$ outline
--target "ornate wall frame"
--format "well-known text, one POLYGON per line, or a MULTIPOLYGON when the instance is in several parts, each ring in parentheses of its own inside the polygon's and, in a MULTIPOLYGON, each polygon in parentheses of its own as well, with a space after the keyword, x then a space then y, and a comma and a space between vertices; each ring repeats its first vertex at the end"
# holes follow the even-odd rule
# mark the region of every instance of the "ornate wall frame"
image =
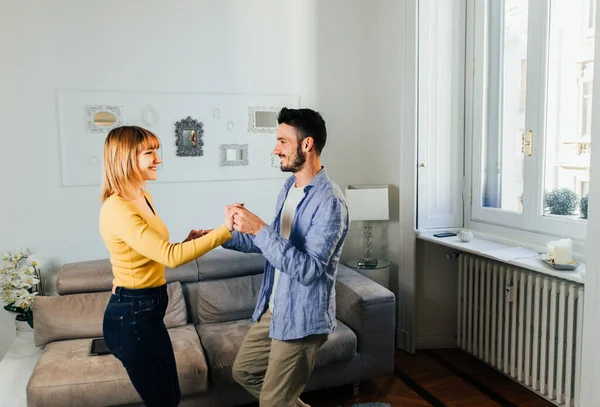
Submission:
POLYGON ((196 120, 189 116, 175 123, 176 148, 176 156, 203 156, 203 143, 203 123, 196 120))
POLYGON ((271 167, 280 169, 281 167, 281 161, 278 155, 273 153, 271 153, 271 167))
POLYGON ((249 118, 248 131, 256 133, 275 133, 277 130, 277 117, 278 113, 281 109, 277 107, 249 106, 249 118), (262 114, 266 114, 273 117, 273 121, 272 126, 264 126, 264 123, 260 123, 261 121, 259 116, 262 114))
POLYGON ((144 106, 141 112, 141 119, 144 124, 149 127, 152 127, 159 123, 160 119, 160 115, 157 109, 151 104, 147 104, 149 105, 144 106))
POLYGON ((86 114, 87 128, 88 132, 93 133, 108 133, 112 129, 120 126, 123 124, 122 113, 122 106, 118 105, 85 105, 86 114), (106 112, 115 116, 115 120, 112 125, 104 126, 96 124, 94 120, 95 115, 102 112, 106 112))
POLYGON ((220 144, 220 166, 249 166, 248 153, 248 144, 220 144), (233 158, 230 157, 231 154, 230 150, 236 150, 241 157, 237 157, 233 158))

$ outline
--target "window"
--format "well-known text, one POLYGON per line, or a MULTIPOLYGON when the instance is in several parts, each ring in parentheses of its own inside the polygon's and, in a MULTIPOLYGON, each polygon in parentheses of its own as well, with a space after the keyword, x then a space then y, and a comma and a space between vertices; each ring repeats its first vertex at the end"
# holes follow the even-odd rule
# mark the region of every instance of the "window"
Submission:
POLYGON ((486 100, 488 108, 487 128, 484 134, 483 179, 481 202, 483 207, 496 208, 512 212, 521 212, 520 198, 523 192, 523 157, 521 153, 521 135, 524 131, 525 123, 527 92, 527 54, 528 32, 527 22, 528 12, 528 0, 505 1, 490 1, 490 16, 498 17, 489 19, 489 36, 487 42, 489 52, 487 56, 488 76, 488 91, 486 100))
POLYGON ((581 113, 580 133, 581 139, 589 141, 591 136, 592 106, 593 76, 593 61, 589 61, 581 64, 579 81, 580 83, 580 101, 581 105, 580 109, 581 113))
POLYGON ((474 2, 468 11, 470 44, 467 60, 475 65, 467 79, 467 89, 472 90, 472 95, 466 94, 471 108, 472 184, 471 220, 542 233, 567 235, 577 239, 585 239, 586 223, 579 211, 580 200, 587 194, 590 155, 596 0, 483 0, 474 2))
POLYGON ((595 33, 595 27, 596 5, 596 0, 585 0, 584 5, 583 18, 583 22, 582 26, 584 27, 585 31, 584 35, 585 35, 587 39, 592 38, 593 40, 595 33))

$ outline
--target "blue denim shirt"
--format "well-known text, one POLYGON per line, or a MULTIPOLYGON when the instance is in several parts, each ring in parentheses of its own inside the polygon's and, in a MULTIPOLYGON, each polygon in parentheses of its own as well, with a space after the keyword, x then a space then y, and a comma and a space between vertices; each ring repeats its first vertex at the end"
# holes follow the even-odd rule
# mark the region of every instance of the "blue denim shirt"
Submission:
POLYGON ((270 338, 281 340, 299 339, 313 334, 329 334, 336 328, 335 281, 342 247, 346 237, 349 223, 347 206, 341 189, 329 179, 324 168, 319 172, 304 189, 305 196, 297 206, 291 229, 289 241, 279 235, 281 211, 289 190, 296 180, 295 175, 288 178, 277 200, 276 215, 271 226, 265 225, 256 236, 235 232, 232 239, 225 243, 222 247, 239 251, 261 253, 267 260, 262 283, 253 317, 254 321, 258 321, 268 306, 268 301, 273 287, 275 268, 279 269, 281 273, 274 299, 274 311, 270 328, 270 338))

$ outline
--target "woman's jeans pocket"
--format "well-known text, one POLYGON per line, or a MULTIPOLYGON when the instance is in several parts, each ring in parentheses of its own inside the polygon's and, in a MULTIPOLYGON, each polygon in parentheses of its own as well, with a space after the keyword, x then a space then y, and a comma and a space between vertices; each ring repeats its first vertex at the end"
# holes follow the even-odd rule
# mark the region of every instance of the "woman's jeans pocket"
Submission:
POLYGON ((103 322, 103 333, 105 342, 107 346, 116 356, 125 349, 126 332, 128 320, 128 315, 131 313, 132 303, 113 302, 113 294, 105 311, 103 322))
POLYGON ((156 295, 149 296, 145 296, 138 298, 134 298, 134 313, 139 314, 148 312, 152 312, 156 310, 159 304, 159 297, 156 295))

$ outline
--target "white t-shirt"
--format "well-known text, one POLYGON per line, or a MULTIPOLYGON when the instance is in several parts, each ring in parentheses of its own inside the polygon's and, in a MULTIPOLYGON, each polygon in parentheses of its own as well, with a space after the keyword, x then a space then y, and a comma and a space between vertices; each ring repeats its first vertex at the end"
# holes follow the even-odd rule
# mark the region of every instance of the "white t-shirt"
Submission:
MULTIPOLYGON (((292 183, 282 209, 280 221, 280 234, 284 239, 289 239, 290 234, 293 221, 297 207, 304 196, 304 187, 296 187, 292 183)), ((274 278, 274 283, 271 295, 269 299, 269 308, 273 313, 274 307, 274 299, 281 271, 276 268, 274 278)))

